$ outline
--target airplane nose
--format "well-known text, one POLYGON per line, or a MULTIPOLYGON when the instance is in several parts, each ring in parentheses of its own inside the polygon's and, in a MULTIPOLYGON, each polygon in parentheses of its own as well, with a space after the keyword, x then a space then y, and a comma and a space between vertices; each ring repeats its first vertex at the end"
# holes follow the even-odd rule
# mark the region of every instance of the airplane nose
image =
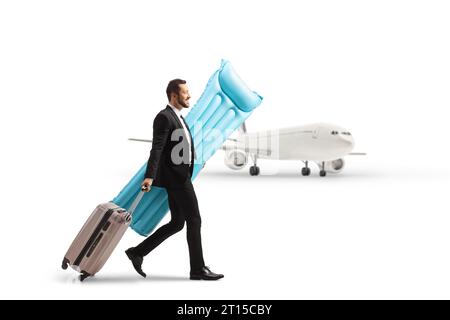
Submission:
POLYGON ((341 134, 340 137, 341 141, 343 141, 346 145, 348 147, 353 148, 354 144, 354 140, 352 136, 350 135, 345 135, 341 134))

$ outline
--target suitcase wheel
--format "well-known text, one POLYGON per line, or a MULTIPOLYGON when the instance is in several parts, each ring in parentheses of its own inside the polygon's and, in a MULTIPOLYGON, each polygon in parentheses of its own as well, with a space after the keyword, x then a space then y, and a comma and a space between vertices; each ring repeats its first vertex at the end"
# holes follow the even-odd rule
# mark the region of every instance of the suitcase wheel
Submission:
POLYGON ((82 282, 87 278, 91 275, 90 274, 84 271, 82 271, 79 277, 80 282, 82 282))
POLYGON ((69 260, 66 258, 64 258, 62 262, 62 269, 65 270, 68 268, 69 260))

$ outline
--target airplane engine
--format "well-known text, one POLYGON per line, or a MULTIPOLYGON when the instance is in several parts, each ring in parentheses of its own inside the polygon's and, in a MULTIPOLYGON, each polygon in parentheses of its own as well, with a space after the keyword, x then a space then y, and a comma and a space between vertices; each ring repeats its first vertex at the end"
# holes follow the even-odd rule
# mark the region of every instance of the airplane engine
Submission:
MULTIPOLYGON (((340 158, 341 159, 338 159, 330 161, 326 161, 325 164, 325 168, 324 168, 326 172, 337 173, 341 172, 344 167, 345 163, 344 159, 340 158)), ((320 163, 319 166, 320 168, 320 163)))
POLYGON ((245 167, 246 163, 247 165, 248 156, 245 152, 238 150, 230 150, 225 153, 225 158, 224 160, 226 165, 231 169, 235 170, 239 170, 245 167))

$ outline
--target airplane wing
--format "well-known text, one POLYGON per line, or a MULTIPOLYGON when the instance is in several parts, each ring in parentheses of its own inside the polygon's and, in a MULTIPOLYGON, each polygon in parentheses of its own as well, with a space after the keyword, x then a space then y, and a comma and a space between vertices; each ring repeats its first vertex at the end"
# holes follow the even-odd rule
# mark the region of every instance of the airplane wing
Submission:
POLYGON ((367 155, 367 153, 355 152, 350 152, 352 153, 348 153, 348 155, 367 155))
MULTIPOLYGON (((145 142, 150 143, 153 141, 150 139, 142 139, 132 138, 127 139, 130 141, 145 142)), ((233 138, 228 138, 226 139, 227 141, 238 142, 238 140, 233 138)))
MULTIPOLYGON (((225 151, 232 150, 240 150, 245 152, 249 154, 259 155, 263 155, 267 156, 272 154, 272 151, 268 148, 259 147, 253 146, 242 147, 238 145, 238 139, 228 138, 227 141, 231 141, 233 143, 232 145, 224 143, 221 147, 221 149, 225 151)), ((143 142, 148 143, 152 143, 152 139, 144 139, 130 138, 127 140, 132 141, 143 142)))
POLYGON ((127 139, 130 141, 134 141, 143 142, 152 143, 152 140, 146 139, 142 139, 131 138, 127 139))

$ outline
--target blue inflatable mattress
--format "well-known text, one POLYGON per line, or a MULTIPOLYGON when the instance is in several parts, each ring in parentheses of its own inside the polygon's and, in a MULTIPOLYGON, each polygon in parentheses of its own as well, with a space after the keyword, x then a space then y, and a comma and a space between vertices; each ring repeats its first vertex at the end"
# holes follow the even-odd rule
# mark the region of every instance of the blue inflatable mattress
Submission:
MULTIPOLYGON (((234 71, 229 61, 222 60, 220 68, 211 76, 203 93, 200 98, 185 118, 187 124, 192 134, 197 157, 194 164, 192 180, 198 175, 205 163, 235 130, 250 116, 255 108, 261 104, 262 97, 250 90, 234 71)), ((145 236, 149 235, 167 213, 169 209, 166 190, 159 187, 152 187, 150 192, 146 193, 134 212, 131 227, 139 234, 145 236)), ((137 195, 144 177, 147 163, 145 163, 129 182, 112 201, 120 207, 129 208, 132 202, 137 195)))

